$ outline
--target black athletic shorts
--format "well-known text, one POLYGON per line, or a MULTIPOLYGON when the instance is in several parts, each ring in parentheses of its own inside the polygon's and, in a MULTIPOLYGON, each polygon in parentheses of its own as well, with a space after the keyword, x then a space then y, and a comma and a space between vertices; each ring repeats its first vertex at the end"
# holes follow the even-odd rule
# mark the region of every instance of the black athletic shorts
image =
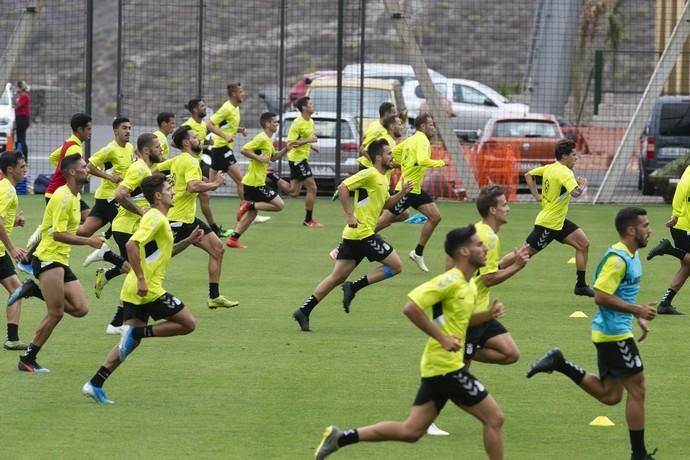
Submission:
POLYGON ((211 153, 211 168, 216 170, 225 172, 231 166, 237 163, 233 150, 227 146, 223 146, 225 147, 212 148, 211 153))
POLYGON ((14 264, 10 255, 7 251, 0 259, 0 280, 3 280, 17 274, 16 273, 14 264))
POLYGON ((358 265, 365 257, 371 262, 383 260, 393 252, 393 247, 377 234, 375 234, 361 240, 355 240, 343 239, 338 248, 337 260, 355 260, 358 265))
POLYGON ((64 268, 64 273, 63 279, 64 283, 66 283, 79 280, 76 276, 72 271, 69 266, 57 262, 47 261, 43 261, 34 255, 31 260, 31 264, 33 269, 34 277, 40 280, 40 274, 49 270, 57 268, 64 268))
POLYGON ((111 223, 117 214, 118 212, 118 205, 115 199, 110 200, 104 199, 96 199, 94 206, 91 210, 89 217, 93 216, 100 219, 104 224, 111 223))
POLYGON ((469 326, 466 333, 465 348, 465 357, 468 359, 472 359, 479 349, 483 348, 488 340, 494 337, 508 332, 506 328, 496 319, 492 319, 476 326, 469 326))
POLYGON ((296 180, 303 181, 308 178, 313 176, 308 160, 304 160, 299 162, 295 162, 289 161, 290 175, 291 180, 296 180))
POLYGON ((463 368, 457 371, 437 376, 422 378, 420 386, 413 405, 418 406, 425 404, 430 401, 434 401, 437 409, 440 412, 443 408, 449 399, 458 406, 473 406, 477 404, 487 397, 488 393, 482 383, 478 380, 468 371, 463 368))
POLYGON ((172 316, 181 311, 185 306, 183 302, 172 294, 166 292, 160 297, 149 303, 138 305, 123 301, 123 320, 138 319, 147 323, 150 317, 157 321, 172 316))
POLYGON ((244 199, 248 201, 257 202, 264 202, 268 203, 278 196, 277 191, 265 185, 264 186, 254 187, 256 186, 243 185, 244 195, 244 199))
POLYGON ((204 235, 213 232, 208 225, 196 217, 192 223, 185 223, 174 221, 170 221, 170 226, 173 232, 174 239, 174 243, 178 243, 188 237, 194 230, 197 226, 204 231, 204 235))
POLYGON ((129 240, 133 234, 124 233, 124 232, 113 231, 112 236, 116 243, 118 247, 120 252, 120 256, 127 260, 128 260, 127 252, 126 248, 126 244, 129 240))
POLYGON ((422 189, 419 193, 408 193, 396 203, 396 205, 389 210, 395 215, 400 215, 406 211, 410 207, 417 209, 422 206, 426 204, 434 202, 433 198, 426 192, 422 189))
POLYGON ((690 236, 689 232, 671 227, 670 231, 675 247, 683 250, 690 253, 690 236))
POLYGON ((565 219, 563 226, 560 230, 554 230, 539 225, 535 225, 532 232, 530 234, 526 239, 526 243, 533 249, 540 252, 554 240, 555 240, 562 244, 566 237, 575 231, 579 228, 576 224, 569 220, 565 219))
POLYGON ((595 343, 594 344, 597 349, 599 373, 601 378, 608 375, 617 378, 621 378, 628 377, 643 371, 643 365, 639 351, 633 338, 629 338, 623 341, 595 343))
MULTIPOLYGON (((80 211, 82 211, 90 209, 90 207, 84 200, 80 200, 80 211)), ((45 197, 46 204, 50 201, 50 197, 45 197)))

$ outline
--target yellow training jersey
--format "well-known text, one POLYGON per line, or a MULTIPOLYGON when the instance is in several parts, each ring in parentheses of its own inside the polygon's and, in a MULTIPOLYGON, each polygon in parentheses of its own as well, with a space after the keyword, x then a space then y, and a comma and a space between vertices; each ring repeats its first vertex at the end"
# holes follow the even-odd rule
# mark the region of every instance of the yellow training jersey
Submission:
POLYGON ((672 215, 678 218, 677 222, 674 228, 687 232, 690 232, 690 166, 688 166, 682 175, 674 193, 672 204, 672 215))
POLYGON ((203 149, 205 145, 206 139, 208 133, 206 125, 204 121, 197 122, 190 116, 182 125, 190 126, 197 136, 200 142, 200 145, 203 149))
POLYGON ((161 150, 161 156, 163 160, 167 160, 170 155, 170 145, 167 136, 158 130, 153 133, 159 141, 160 146, 161 150))
MULTIPOLYGON (((15 188, 7 178, 0 179, 0 219, 2 219, 2 224, 8 236, 12 235, 18 204, 18 199, 15 188)), ((6 249, 1 240, 0 242, 0 256, 4 256, 6 253, 6 249)))
POLYGON ((53 240, 53 234, 66 232, 76 234, 80 223, 81 214, 80 207, 80 194, 73 194, 67 185, 63 185, 56 190, 51 197, 45 209, 41 225, 41 241, 33 254, 45 263, 50 262, 55 262, 68 266, 71 245, 53 240))
POLYGON ((77 136, 73 134, 65 142, 52 152, 49 155, 49 160, 53 166, 57 166, 60 158, 60 153, 65 143, 70 142, 74 143, 66 151, 64 157, 69 156, 74 154, 78 154, 83 157, 82 148, 82 142, 77 136))
MULTIPOLYGON (((144 178, 152 175, 150 168, 143 159, 139 158, 128 168, 124 178, 118 185, 124 187, 129 190, 130 196, 137 206, 143 209, 150 207, 148 202, 145 198, 141 189, 141 184, 144 178)), ((141 216, 130 211, 119 205, 117 214, 112 223, 112 230, 128 234, 133 234, 137 228, 141 219, 141 216)))
POLYGON ((528 174, 532 176, 542 176, 541 210, 538 215, 535 221, 535 225, 539 225, 552 230, 561 230, 565 221, 571 196, 570 194, 578 185, 573 171, 558 161, 553 163, 530 170, 528 174))
MULTIPOLYGON (((249 167, 242 180, 243 184, 255 187, 259 187, 265 185, 265 180, 269 164, 250 159, 249 167)), ((243 146, 243 149, 251 151, 256 154, 268 157, 269 159, 273 157, 275 153, 275 149, 271 140, 268 136, 265 131, 262 131, 253 138, 253 139, 243 146)))
POLYGON ((187 189, 187 184, 195 180, 202 181, 202 174, 199 161, 190 154, 184 152, 180 155, 176 156, 174 161, 171 162, 171 179, 173 183, 173 206, 168 213, 168 218, 172 221, 187 223, 192 223, 196 216, 196 193, 189 192, 187 189))
MULTIPOLYGON (((390 148, 393 149, 397 144, 394 138, 384 129, 383 133, 377 133, 377 137, 372 139, 365 145, 364 143, 362 144, 366 151, 372 142, 379 140, 386 140, 390 148)), ((373 165, 370 159, 366 155, 362 155, 358 157, 358 162, 365 167, 372 167, 373 165)), ((390 179, 391 172, 390 170, 385 173, 390 179)))
MULTIPOLYGON (((294 119, 289 129, 287 141, 292 141, 306 139, 312 137, 315 133, 315 127, 313 119, 306 120, 301 116, 294 119)), ((300 162, 309 159, 311 147, 310 142, 290 150, 287 155, 289 161, 296 162, 300 162)))
MULTIPOLYGON (((225 133, 234 137, 237 133, 240 125, 240 111, 239 106, 234 106, 229 100, 224 102, 218 110, 211 116, 210 121, 217 127, 221 129, 225 133)), ((234 142, 228 143, 221 137, 213 133, 213 148, 227 147, 233 150, 234 142)))
POLYGON ((417 194, 421 193, 422 184, 424 180, 426 169, 430 167, 441 167, 445 166, 444 160, 435 160, 431 159, 431 151, 430 142, 427 136, 421 131, 417 131, 415 134, 393 148, 393 154, 394 158, 401 166, 401 179, 397 186, 397 190, 401 189, 403 181, 411 181, 413 185, 412 192, 417 194))
MULTIPOLYGON (((123 178, 128 168, 132 163, 134 156, 134 149, 131 143, 126 143, 124 147, 119 145, 116 141, 112 141, 104 147, 96 152, 89 158, 89 162, 101 170, 111 174, 115 174, 123 178)), ((101 179, 101 183, 93 196, 97 199, 113 200, 117 184, 105 179, 101 179)))
POLYGON ((159 210, 153 207, 142 216, 139 227, 129 240, 139 243, 139 255, 144 276, 148 290, 146 295, 142 297, 137 294, 137 278, 134 270, 130 270, 125 279, 120 295, 122 301, 138 305, 149 303, 159 298, 166 292, 162 285, 172 255, 173 243, 173 234, 167 217, 159 210))
POLYGON ((356 240, 361 240, 375 233, 376 223, 389 197, 387 177, 373 167, 362 170, 346 179, 342 182, 350 191, 354 192, 354 215, 359 222, 357 228, 352 228, 346 225, 342 235, 343 239, 356 240))
POLYGON ((362 142, 362 146, 366 149, 373 142, 377 140, 382 138, 386 133, 387 135, 387 130, 384 128, 379 120, 376 120, 369 125, 365 131, 362 142))
MULTIPOLYGON (((435 325, 439 328, 444 335, 451 335, 456 337, 464 344, 466 333, 470 318, 475 307, 476 287, 472 281, 467 281, 462 272, 454 268, 417 287, 408 294, 408 298, 420 308, 426 311, 435 325)), ((432 377, 460 370, 464 365, 464 346, 460 346, 460 351, 452 352, 447 351, 434 339, 429 336, 421 360, 421 377, 432 377)))
POLYGON ((476 312, 488 310, 490 301, 489 287, 485 286, 481 280, 481 276, 495 273, 499 270, 500 252, 500 241, 497 235, 490 226, 482 221, 475 224, 478 235, 487 249, 486 264, 478 269, 475 279, 477 290, 476 312))

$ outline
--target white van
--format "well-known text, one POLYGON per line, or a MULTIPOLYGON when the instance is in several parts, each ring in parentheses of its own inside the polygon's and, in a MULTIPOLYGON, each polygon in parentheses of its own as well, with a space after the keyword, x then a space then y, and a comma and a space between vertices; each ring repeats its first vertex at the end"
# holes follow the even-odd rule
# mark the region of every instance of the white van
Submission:
POLYGON ((7 83, 3 92, 0 98, 0 151, 5 150, 8 135, 10 134, 13 128, 15 119, 14 110, 12 103, 12 83, 7 83))

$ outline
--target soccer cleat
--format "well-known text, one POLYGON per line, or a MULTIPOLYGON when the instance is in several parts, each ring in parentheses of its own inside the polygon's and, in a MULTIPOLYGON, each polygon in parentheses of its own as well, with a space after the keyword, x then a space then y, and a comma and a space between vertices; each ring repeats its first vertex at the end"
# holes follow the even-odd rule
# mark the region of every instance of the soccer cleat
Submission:
POLYGON ((100 404, 114 404, 114 401, 107 399, 106 395, 102 387, 94 387, 89 380, 82 386, 82 393, 83 395, 91 398, 95 401, 100 404))
POLYGON ((83 267, 86 267, 96 262, 103 261, 105 253, 111 249, 104 242, 100 248, 93 251, 85 258, 83 263, 83 267))
POLYGON ((242 218, 250 209, 251 204, 249 201, 243 200, 237 212, 236 217, 237 221, 239 222, 242 218))
POLYGON ((228 238, 226 242, 226 246, 236 249, 245 249, 248 247, 240 243, 238 239, 228 238))
POLYGON ((218 236, 221 238, 227 238, 232 235, 233 230, 229 229, 223 229, 221 225, 219 232, 218 231, 218 236))
POLYGON ((16 265, 18 269, 28 275, 33 276, 33 268, 30 262, 19 261, 16 265))
POLYGON ((18 340, 14 341, 13 341, 8 340, 4 342, 4 349, 8 350, 17 351, 22 351, 27 349, 29 345, 18 340))
POLYGON ((656 447, 651 453, 649 452, 646 453, 642 456, 638 455, 633 452, 631 455, 631 460, 654 460, 653 454, 654 455, 655 455, 658 449, 656 447))
POLYGON ((660 242, 653 248, 649 252, 647 256, 647 260, 650 260, 657 256, 664 255, 669 253, 673 246, 669 240, 664 238, 660 240, 660 242))
POLYGON ((531 378, 535 374, 543 372, 551 373, 564 363, 565 360, 559 348, 553 348, 547 352, 547 353, 532 364, 526 375, 527 378, 531 378))
POLYGON ((18 364, 18 370, 20 371, 36 373, 49 373, 50 370, 41 366, 34 360, 28 359, 23 358, 25 357, 20 357, 18 364))
POLYGON ((306 332, 310 332, 311 330, 309 324, 309 317, 302 312, 302 310, 298 308, 293 314, 293 318, 297 321, 300 327, 301 331, 306 332))
POLYGON ((424 257, 420 255, 417 255, 415 251, 413 249, 409 254, 409 258, 413 261, 415 262, 419 269, 423 271, 424 272, 429 272, 429 270, 425 264, 424 257))
POLYGON ((121 335, 123 326, 115 326, 111 324, 108 324, 106 328, 106 334, 109 335, 121 335))
POLYGON ((666 315, 684 315, 684 313, 676 309, 674 306, 667 302, 661 302, 657 307, 657 314, 666 315))
POLYGON ((128 325, 123 325, 121 328, 121 338, 118 347, 118 354, 120 362, 123 362, 135 347, 137 341, 133 338, 133 328, 128 325))
POLYGON ((353 283, 349 281, 345 281, 341 286, 343 293, 343 307, 346 313, 350 313, 350 305, 352 301, 355 297, 355 292, 352 285, 353 283))
POLYGON ((333 260, 337 260, 337 257, 339 252, 339 248, 335 247, 337 248, 335 248, 329 252, 329 257, 333 260))
POLYGON ((594 297, 595 295, 594 291, 591 287, 586 285, 584 286, 577 286, 576 284, 573 291, 575 295, 580 296, 594 297))
POLYGON ((260 215, 259 216, 258 213, 253 222, 257 224, 264 223, 271 219, 271 217, 270 216, 266 216, 260 215))
POLYGON ((233 308, 239 305, 239 301, 230 300, 223 296, 222 294, 217 297, 212 299, 208 299, 207 305, 209 309, 226 308, 233 308))
POLYGON ((323 460, 338 449, 339 447, 337 443, 338 439, 343 435, 343 431, 333 425, 331 425, 325 429, 322 439, 315 453, 315 460, 323 460))
POLYGON ((8 298, 7 305, 9 306, 21 299, 29 297, 30 294, 34 288, 39 289, 35 282, 31 279, 27 279, 21 286, 13 291, 8 298))
POLYGON ((108 281, 106 277, 106 270, 103 268, 99 268, 96 272, 94 290, 95 295, 97 299, 100 299, 103 289, 107 285, 108 281))
POLYGON ((313 219, 309 221, 303 221, 303 225, 307 227, 314 228, 320 228, 324 226, 317 221, 313 219))
POLYGON ((449 432, 446 431, 439 428, 435 423, 431 423, 427 429, 426 434, 430 436, 448 436, 449 432))

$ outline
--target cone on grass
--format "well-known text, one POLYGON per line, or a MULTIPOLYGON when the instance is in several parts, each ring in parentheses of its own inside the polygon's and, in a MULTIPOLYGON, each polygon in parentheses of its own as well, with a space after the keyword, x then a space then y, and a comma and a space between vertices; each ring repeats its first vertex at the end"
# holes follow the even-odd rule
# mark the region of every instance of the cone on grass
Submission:
POLYGON ((573 318, 586 318, 588 317, 584 312, 580 311, 575 311, 568 317, 573 318))
POLYGON ((615 426, 615 424, 606 416, 598 416, 588 424, 591 426, 597 426, 602 427, 615 426))

